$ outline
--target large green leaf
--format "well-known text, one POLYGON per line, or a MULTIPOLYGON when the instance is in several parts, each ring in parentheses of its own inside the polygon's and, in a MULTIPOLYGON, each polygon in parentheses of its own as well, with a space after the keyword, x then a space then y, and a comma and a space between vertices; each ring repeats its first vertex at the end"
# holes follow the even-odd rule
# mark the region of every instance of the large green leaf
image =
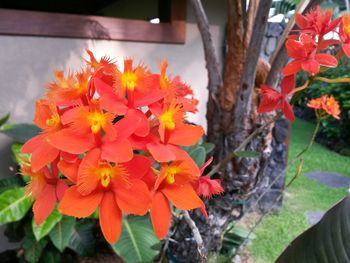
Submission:
POLYGON ((160 241, 155 237, 150 221, 148 217, 142 217, 128 216, 123 219, 122 232, 119 240, 116 244, 112 246, 113 250, 124 259, 125 262, 129 263, 148 262, 152 262, 152 259, 159 253, 151 248, 160 241))
POLYGON ((55 209, 54 209, 50 215, 46 218, 46 220, 39 225, 36 225, 34 218, 33 217, 32 223, 32 227, 34 235, 37 241, 38 241, 50 233, 50 232, 55 226, 62 218, 62 214, 57 211, 59 210, 55 209))
POLYGON ((76 221, 77 220, 73 217, 64 216, 61 221, 58 222, 52 230, 49 235, 52 242, 58 250, 62 253, 68 245, 71 238, 73 234, 76 221))
POLYGON ((204 147, 200 146, 191 151, 190 154, 191 157, 197 165, 199 167, 200 167, 204 164, 206 156, 206 152, 204 147))
POLYGON ((93 227, 94 225, 91 219, 85 219, 87 220, 82 220, 77 222, 74 227, 72 233, 68 246, 70 248, 80 255, 85 256, 91 255, 94 253, 95 249, 95 238, 93 232, 93 227))
POLYGON ((0 194, 0 225, 3 224, 17 221, 23 218, 32 205, 32 201, 30 197, 25 196, 25 192, 24 188, 14 188, 6 191, 0 194))
POLYGON ((23 143, 30 139, 31 138, 39 134, 41 130, 33 124, 22 123, 20 124, 4 124, 4 125, 0 127, 0 132, 3 133, 11 138, 17 142, 23 143))
POLYGON ((23 186, 23 180, 22 180, 20 175, 16 175, 14 176, 10 176, 12 177, 0 179, 0 193, 2 193, 9 189, 13 188, 17 188, 21 186, 23 186))
POLYGON ((320 222, 308 229, 294 240, 279 257, 276 262, 279 263, 317 263, 350 262, 350 194, 329 210, 323 217, 320 222))
POLYGON ((24 237, 23 246, 22 244, 24 251, 24 256, 27 262, 34 263, 35 263, 39 261, 44 249, 47 244, 47 239, 43 239, 38 242, 35 239, 33 235, 27 235, 24 237))

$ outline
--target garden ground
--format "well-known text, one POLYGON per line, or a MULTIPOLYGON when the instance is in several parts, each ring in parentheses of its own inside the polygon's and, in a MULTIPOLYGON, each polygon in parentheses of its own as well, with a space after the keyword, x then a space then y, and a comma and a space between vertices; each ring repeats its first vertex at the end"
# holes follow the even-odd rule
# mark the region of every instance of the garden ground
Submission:
MULTIPOLYGON (((304 161, 302 173, 285 192, 283 206, 279 213, 267 215, 262 222, 256 229, 256 237, 248 247, 249 253, 252 257, 254 263, 269 263, 274 261, 283 250, 293 239, 310 226, 306 214, 311 211, 325 211, 346 195, 347 188, 330 188, 323 185, 304 176, 305 173, 313 171, 330 171, 339 173, 344 175, 350 177, 350 157, 342 156, 330 150, 319 144, 315 143, 310 150, 304 154, 304 161)), ((314 128, 313 124, 301 120, 297 120, 292 124, 291 139, 289 149, 289 159, 291 160, 300 152, 305 148, 309 141, 314 128)), ((289 167, 287 177, 287 183, 296 173, 297 163, 289 167)))

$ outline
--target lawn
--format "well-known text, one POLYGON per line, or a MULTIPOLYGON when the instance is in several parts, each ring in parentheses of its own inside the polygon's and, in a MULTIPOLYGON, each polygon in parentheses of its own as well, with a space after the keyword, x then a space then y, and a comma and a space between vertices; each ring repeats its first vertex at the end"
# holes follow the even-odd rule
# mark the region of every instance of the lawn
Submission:
MULTIPOLYGON (((288 244, 298 235, 310 226, 305 215, 307 211, 325 211, 335 203, 346 195, 347 189, 336 189, 326 187, 303 176, 304 173, 311 171, 334 171, 350 177, 350 158, 342 156, 316 143, 312 146, 311 150, 304 154, 304 163, 302 173, 285 192, 283 206, 279 213, 266 216, 256 231, 256 238, 248 248, 253 258, 253 263, 268 263, 273 262, 288 244)), ((304 149, 308 143, 314 128, 313 124, 301 120, 297 120, 292 124, 291 139, 289 149, 289 158, 291 159, 304 149)), ((287 181, 296 174, 296 164, 288 168, 287 181)))

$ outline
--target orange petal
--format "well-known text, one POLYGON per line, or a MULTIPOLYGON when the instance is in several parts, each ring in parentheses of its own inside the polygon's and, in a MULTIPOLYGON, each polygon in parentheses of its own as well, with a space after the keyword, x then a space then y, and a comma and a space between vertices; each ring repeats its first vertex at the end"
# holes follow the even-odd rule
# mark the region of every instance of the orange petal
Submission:
POLYGON ((62 160, 58 163, 58 167, 61 172, 65 176, 71 181, 71 182, 76 183, 79 166, 81 162, 80 159, 76 161, 78 162, 72 163, 70 163, 64 160, 62 160))
POLYGON ((109 191, 104 194, 104 195, 100 205, 99 214, 99 221, 102 232, 105 238, 110 244, 114 244, 119 238, 121 232, 122 224, 122 214, 115 201, 113 193, 109 191))
POLYGON ((183 210, 190 210, 192 209, 201 207, 203 204, 202 200, 200 199, 192 187, 188 184, 181 186, 174 186, 168 185, 161 190, 170 201, 174 204, 176 208, 183 210))
POLYGON ((78 134, 74 134, 70 129, 63 129, 59 131, 54 133, 49 136, 48 137, 48 142, 55 147, 63 151, 73 154, 79 154, 85 152, 89 150, 95 146, 95 143, 93 135, 91 134, 83 136, 78 134))
POLYGON ((113 94, 105 94, 100 97, 101 108, 102 108, 109 112, 120 115, 124 115, 127 111, 128 108, 127 107, 124 101, 123 101, 115 95, 113 94))
POLYGON ((78 171, 77 182, 78 190, 81 194, 85 196, 88 195, 97 188, 100 182, 100 180, 99 176, 95 174, 96 172, 96 168, 98 167, 98 163, 100 159, 101 152, 100 150, 96 148, 88 152, 82 161, 78 171))
POLYGON ((128 139, 120 140, 119 139, 112 142, 104 142, 101 147, 101 158, 109 161, 118 162, 126 162, 131 160, 133 156, 133 149, 128 139))
POLYGON ((188 146, 194 145, 200 139, 204 133, 203 127, 199 126, 187 124, 185 124, 178 127, 176 128, 170 133, 168 143, 175 144, 175 145, 188 146))
POLYGON ((56 194, 57 200, 61 201, 60 200, 63 198, 65 192, 68 188, 67 184, 62 180, 58 180, 57 184, 56 185, 56 194))
POLYGON ((153 198, 152 203, 150 214, 151 215, 151 219, 155 234, 160 239, 164 239, 167 234, 169 228, 171 223, 171 212, 168 200, 166 198, 161 192, 156 192, 156 193, 153 198))
POLYGON ((38 225, 42 223, 51 213, 55 207, 56 203, 56 195, 55 186, 53 185, 46 184, 46 185, 43 190, 37 198, 33 206, 34 219, 36 224, 38 225))
POLYGON ((33 172, 35 172, 41 169, 48 164, 55 160, 56 158, 59 154, 59 150, 55 148, 49 144, 45 142, 44 142, 32 153, 31 160, 31 164, 33 172))
POLYGON ((91 195, 83 196, 78 192, 77 186, 73 186, 66 190, 64 195, 59 205, 59 211, 63 214, 80 218, 87 217, 93 213, 94 213, 101 201, 103 196, 103 192, 96 192, 89 194, 91 195))
POLYGON ((40 134, 36 136, 27 141, 22 147, 21 150, 21 152, 25 154, 29 154, 35 151, 43 142, 46 135, 47 134, 40 134))
POLYGON ((175 155, 173 153, 166 145, 158 143, 148 143, 147 146, 147 148, 152 155, 154 159, 158 161, 159 162, 168 162, 175 159, 175 155))
POLYGON ((125 163, 124 162, 122 166, 126 168, 131 179, 139 179, 143 178, 150 169, 152 163, 149 158, 139 155, 135 155, 131 161, 125 163))
POLYGON ((148 211, 150 204, 151 200, 150 193, 147 186, 143 181, 135 179, 131 181, 132 185, 129 189, 123 188, 118 188, 114 189, 116 198, 118 205, 123 212, 133 214, 140 215, 144 215, 148 211))

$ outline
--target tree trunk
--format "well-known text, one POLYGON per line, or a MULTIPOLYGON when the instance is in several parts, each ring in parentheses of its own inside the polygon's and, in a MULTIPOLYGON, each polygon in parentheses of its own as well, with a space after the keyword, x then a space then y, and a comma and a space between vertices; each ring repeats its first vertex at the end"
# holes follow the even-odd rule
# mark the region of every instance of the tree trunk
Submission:
MULTIPOLYGON (((203 42, 209 81, 208 85, 209 95, 207 107, 207 137, 209 141, 215 144, 214 161, 217 163, 237 148, 246 138, 253 131, 271 119, 271 114, 258 115, 256 111, 259 99, 255 88, 266 82, 271 85, 276 85, 281 69, 286 63, 288 58, 283 44, 280 45, 273 57, 271 72, 269 63, 259 58, 267 21, 271 0, 263 0, 249 1, 248 11, 245 7, 246 0, 228 0, 228 14, 227 34, 228 50, 225 63, 223 80, 222 80, 210 35, 208 22, 200 0, 191 0, 203 42)), ((276 140, 273 141, 272 131, 273 123, 258 136, 247 145, 246 150, 253 150, 261 153, 260 158, 240 158, 232 160, 221 173, 214 176, 221 179, 225 194, 206 201, 209 217, 206 221, 199 211, 192 212, 191 216, 201 233, 206 253, 213 257, 220 252, 224 231, 229 223, 240 218, 243 214, 243 204, 255 193, 257 184, 262 180, 264 172, 272 164, 269 160, 272 151, 271 144, 276 145, 276 140)), ((183 219, 175 219, 176 230, 172 238, 179 242, 169 242, 170 254, 181 262, 199 262, 197 244, 191 236, 191 230, 183 219)), ((319 2, 312 0, 306 9, 319 2)), ((284 144, 283 138, 277 142, 284 144)), ((283 42, 287 34, 282 37, 283 42)))

